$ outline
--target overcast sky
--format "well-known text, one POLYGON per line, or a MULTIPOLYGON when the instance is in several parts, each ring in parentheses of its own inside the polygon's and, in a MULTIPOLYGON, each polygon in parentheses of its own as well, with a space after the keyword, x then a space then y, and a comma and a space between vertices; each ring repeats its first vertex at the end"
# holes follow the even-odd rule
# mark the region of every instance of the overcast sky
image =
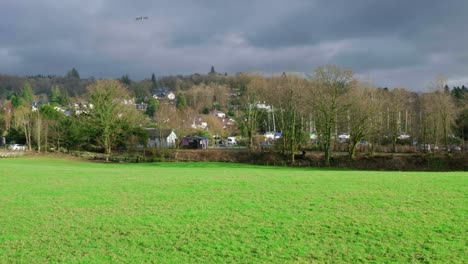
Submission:
POLYGON ((42 74, 63 75, 73 67, 77 68, 82 77, 113 78, 128 74, 133 79, 137 80, 150 77, 153 72, 158 76, 172 74, 207 73, 213 64, 218 72, 259 72, 269 74, 288 72, 311 73, 317 65, 332 64, 352 69, 359 78, 383 87, 404 87, 414 90, 423 90, 436 75, 443 74, 448 77, 452 85, 468 84, 468 0, 235 0, 49 0, 0 0, 0 73, 21 75, 42 74), (138 16, 148 16, 147 20, 135 21, 138 16))

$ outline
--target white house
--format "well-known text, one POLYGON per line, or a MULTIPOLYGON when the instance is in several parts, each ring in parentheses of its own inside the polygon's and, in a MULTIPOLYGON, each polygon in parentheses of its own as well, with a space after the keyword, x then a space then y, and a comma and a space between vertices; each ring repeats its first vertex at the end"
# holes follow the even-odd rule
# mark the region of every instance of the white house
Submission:
POLYGON ((196 118, 195 117, 191 126, 194 129, 207 129, 208 125, 207 122, 202 121, 202 120, 199 116, 198 121, 199 122, 196 122, 196 118))
POLYGON ((168 99, 170 100, 174 100, 176 97, 174 93, 170 92, 167 96, 168 99))
POLYGON ((176 147, 176 141, 177 137, 174 131, 170 129, 145 128, 148 132, 148 144, 147 146, 152 148, 156 147, 157 148, 172 148, 176 147))
POLYGON ((208 126, 207 122, 200 122, 199 128, 204 129, 206 129, 208 126))
POLYGON ((154 88, 152 95, 152 97, 156 99, 163 100, 167 99, 172 101, 173 100, 177 97, 176 96, 173 92, 170 92, 168 88, 164 87, 161 88, 155 89, 154 88))
POLYGON ((226 114, 222 112, 219 111, 218 110, 215 114, 216 117, 221 118, 225 118, 226 116, 226 114))

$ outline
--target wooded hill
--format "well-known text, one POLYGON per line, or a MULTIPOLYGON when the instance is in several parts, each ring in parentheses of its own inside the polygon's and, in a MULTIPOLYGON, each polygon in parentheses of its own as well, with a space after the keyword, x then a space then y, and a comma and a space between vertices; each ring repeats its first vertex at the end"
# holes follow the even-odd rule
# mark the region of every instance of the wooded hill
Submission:
POLYGON ((327 162, 333 150, 344 145, 352 159, 362 141, 369 144, 371 153, 375 146, 388 145, 395 151, 398 144, 408 144, 425 150, 426 146, 439 146, 448 152, 455 146, 463 146, 468 134, 468 91, 466 87, 448 87, 446 78, 440 76, 435 78, 424 92, 416 92, 403 88, 380 88, 358 80, 350 70, 329 65, 316 68, 309 78, 288 74, 268 76, 241 73, 233 75, 215 73, 214 67, 208 74, 198 74, 157 77, 153 74, 150 78, 134 82, 127 74, 116 80, 96 80, 92 78, 82 79, 76 69, 72 69, 64 76, 34 76, 24 77, 0 75, 1 133, 9 141, 24 142, 32 149, 89 149, 109 153, 115 148, 129 150, 140 144, 144 145, 145 135, 141 128, 149 126, 173 129, 181 136, 197 133, 207 135, 243 137, 248 148, 255 149, 267 140, 261 136, 270 131, 281 133, 281 138, 275 142, 275 149, 293 159, 297 151, 311 145, 323 151, 327 162), (174 94, 172 99, 159 95, 174 94), (345 141, 339 141, 339 135, 345 135, 345 141), (201 121, 207 126, 198 126, 201 121))

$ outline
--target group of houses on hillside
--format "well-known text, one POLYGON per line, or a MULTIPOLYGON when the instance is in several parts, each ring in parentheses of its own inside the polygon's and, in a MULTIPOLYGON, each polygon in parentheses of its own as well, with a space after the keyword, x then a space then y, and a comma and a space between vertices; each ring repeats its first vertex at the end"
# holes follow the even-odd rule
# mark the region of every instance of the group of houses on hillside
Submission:
MULTIPOLYGON (((163 87, 161 88, 153 89, 151 97, 162 102, 172 103, 175 99, 176 97, 175 93, 170 91, 168 88, 163 87)), ((134 103, 137 110, 142 111, 144 111, 143 112, 147 110, 148 104, 143 102, 138 102, 140 103, 134 103)), ((144 99, 147 100, 148 98, 144 99)))
MULTIPOLYGON (((67 107, 59 106, 55 106, 54 109, 67 115, 74 114, 78 115, 85 112, 89 109, 93 109, 93 105, 86 102, 77 102, 69 104, 67 107)), ((176 95, 167 88, 163 87, 161 88, 157 88, 152 91, 152 97, 160 101, 165 101, 170 102, 175 101, 176 95)), ((129 99, 123 99, 123 103, 126 105, 135 105, 135 109, 142 111, 146 111, 147 107, 147 103, 136 103, 134 97, 129 99)), ((50 103, 46 101, 34 101, 31 105, 31 111, 38 111, 39 108, 45 105, 49 105, 50 103)))

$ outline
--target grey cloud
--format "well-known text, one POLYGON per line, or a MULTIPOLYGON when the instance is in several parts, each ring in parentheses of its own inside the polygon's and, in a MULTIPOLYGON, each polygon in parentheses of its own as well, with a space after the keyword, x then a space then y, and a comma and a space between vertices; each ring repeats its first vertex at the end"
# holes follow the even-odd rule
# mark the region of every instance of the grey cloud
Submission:
POLYGON ((444 73, 456 80, 467 80, 466 57, 468 53, 468 35, 463 34, 468 24, 464 13, 468 8, 468 2, 463 0, 431 1, 416 0, 412 1, 338 0, 333 1, 317 0, 305 0, 287 1, 280 0, 228 1, 206 0, 195 1, 145 0, 136 1, 118 0, 69 1, 51 0, 18 0, 3 2, 0 11, 0 73, 23 74, 45 73, 50 74, 63 74, 72 67, 77 67, 83 76, 108 77, 118 77, 126 73, 137 79, 148 77, 153 71, 159 75, 201 73, 207 72, 212 64, 220 71, 233 73, 242 71, 277 72, 287 71, 310 72, 318 65, 331 63, 353 69, 359 76, 370 76, 378 86, 404 86, 416 89, 439 73, 444 73), (135 21, 137 16, 149 16, 149 20, 135 21))
POLYGON ((416 46, 396 38, 376 38, 372 39, 364 39, 350 40, 347 48, 335 56, 332 60, 333 63, 351 68, 356 71, 373 70, 378 64, 380 69, 381 68, 389 69, 421 65, 427 62, 427 54, 422 53, 416 46))

